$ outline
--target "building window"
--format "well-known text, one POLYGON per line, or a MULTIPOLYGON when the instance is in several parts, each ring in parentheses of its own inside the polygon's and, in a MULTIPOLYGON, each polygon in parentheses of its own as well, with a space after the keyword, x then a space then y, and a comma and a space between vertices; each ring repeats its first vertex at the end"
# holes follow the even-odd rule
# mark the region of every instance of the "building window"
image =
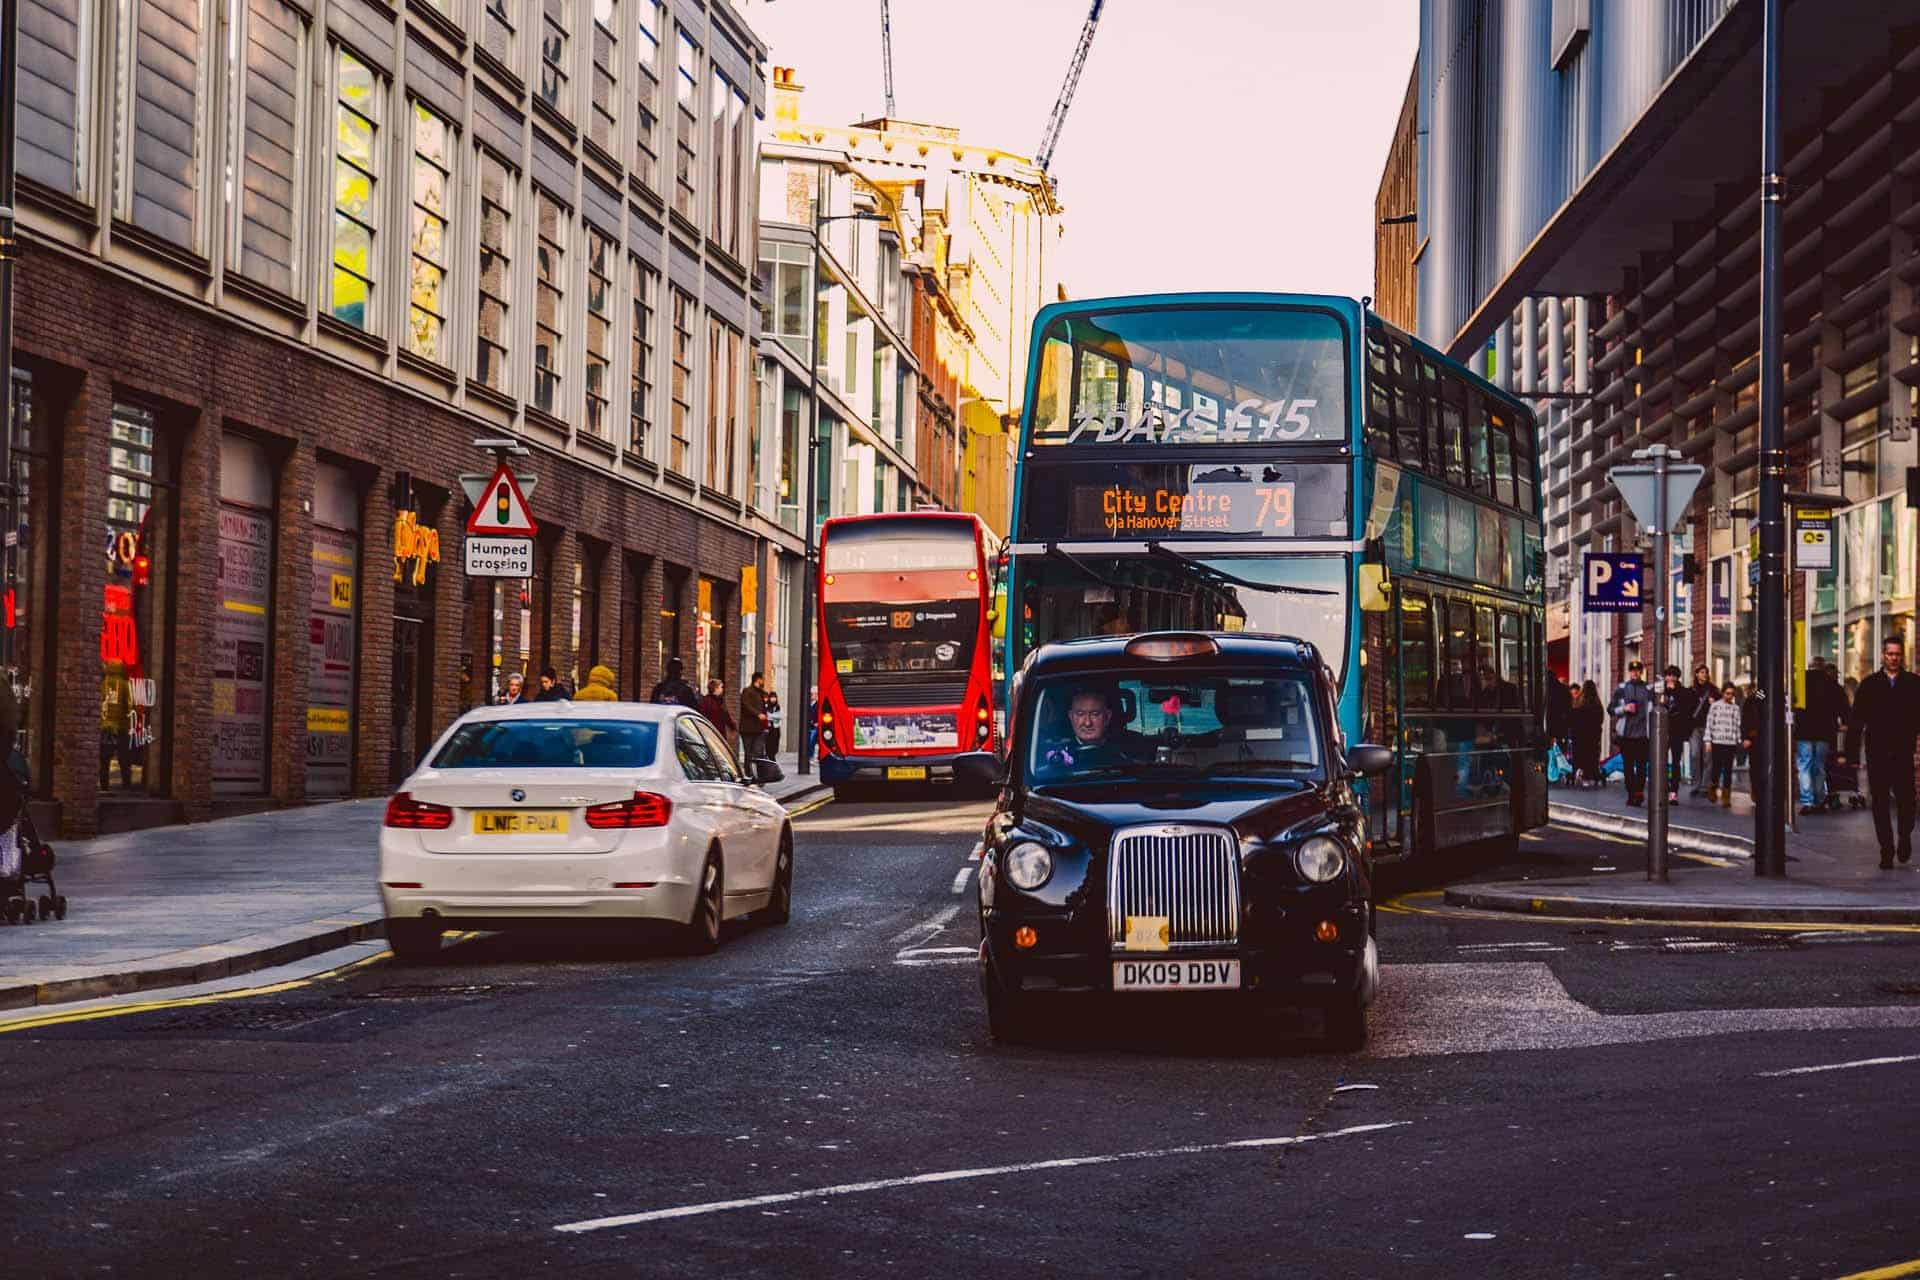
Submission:
POLYGON ((548 106, 564 114, 568 111, 569 101, 568 95, 567 50, 571 22, 567 0, 542 0, 541 59, 539 98, 548 106))
POLYGON ((200 251, 200 156, 204 135, 203 48, 201 0, 142 0, 138 5, 121 3, 116 78, 114 212, 150 234, 191 250, 200 251))
POLYGON ((686 219, 697 223, 696 179, 697 161, 696 133, 699 127, 698 104, 698 73, 700 50, 680 32, 678 45, 676 155, 676 182, 673 208, 686 219))
POLYGON ((616 68, 618 47, 618 0, 593 0, 594 25, 593 36, 593 78, 588 135, 590 140, 610 156, 614 155, 618 133, 616 68))
POLYGON ((730 86, 728 122, 729 139, 727 151, 731 168, 731 211, 726 248, 738 260, 751 249, 751 235, 743 242, 743 227, 747 227, 752 216, 747 207, 748 187, 745 168, 754 152, 751 116, 746 97, 739 88, 730 86))
POLYGON ((732 222, 735 193, 732 186, 733 173, 728 154, 727 115, 731 84, 716 66, 710 66, 708 108, 710 115, 707 141, 709 174, 708 191, 708 235, 717 246, 729 247, 729 226, 732 222))
POLYGON ((805 432, 805 417, 808 401, 803 387, 787 383, 783 390, 780 413, 780 450, 777 486, 778 518, 782 526, 795 533, 799 533, 800 488, 803 465, 801 447, 805 432))
POLYGON ((497 391, 506 390, 512 277, 511 230, 513 178, 506 166, 489 152, 478 152, 480 173, 480 221, 476 359, 475 376, 479 382, 497 391))
POLYGON ((172 625, 166 605, 174 565, 165 446, 157 439, 154 415, 142 407, 116 402, 111 410, 106 509, 107 532, 112 539, 102 605, 101 655, 103 662, 100 727, 99 785, 102 792, 111 788, 165 795, 170 774, 162 739, 172 625))
POLYGON ((611 440, 609 374, 611 363, 613 320, 613 284, 610 273, 617 258, 613 241, 590 228, 587 232, 588 272, 586 347, 586 422, 589 433, 602 440, 611 440))
POLYGON ((297 122, 305 120, 306 19, 283 0, 249 0, 245 22, 245 59, 236 108, 240 117, 236 131, 236 166, 239 189, 233 202, 232 255, 241 274, 284 295, 301 296, 299 178, 304 164, 303 131, 297 122))
POLYGON ((538 409, 551 414, 560 414, 563 394, 565 295, 565 251, 568 226, 565 211, 543 192, 536 191, 535 202, 537 224, 534 377, 533 403, 538 409))
POLYGON ((658 188, 658 126, 659 38, 662 18, 660 0, 639 0, 636 89, 636 140, 634 158, 635 175, 650 188, 658 188))
POLYGON ((738 436, 739 396, 737 387, 741 347, 740 334, 717 319, 709 318, 708 381, 705 482, 708 488, 730 495, 735 492, 738 436))
POLYGON ((512 0, 485 0, 482 20, 481 47, 503 66, 511 67, 514 41, 516 29, 510 6, 512 0))
POLYGON ((672 314, 670 442, 668 465, 674 472, 684 475, 690 474, 689 464, 694 386, 694 340, 695 304, 692 298, 677 289, 672 289, 672 314))
POLYGON ((444 364, 450 363, 445 337, 451 299, 447 291, 450 266, 449 208, 448 193, 451 188, 452 130, 447 122, 418 102, 413 105, 414 130, 412 238, 410 250, 408 349, 418 356, 444 364))
POLYGON ((339 321, 370 332, 374 330, 373 315, 376 257, 379 101, 379 85, 372 71, 345 49, 335 49, 335 127, 333 245, 329 313, 339 321))
POLYGON ((632 293, 631 388, 629 449, 643 457, 648 457, 651 445, 651 423, 656 376, 655 361, 656 354, 655 331, 659 274, 647 269, 637 257, 631 259, 632 293))

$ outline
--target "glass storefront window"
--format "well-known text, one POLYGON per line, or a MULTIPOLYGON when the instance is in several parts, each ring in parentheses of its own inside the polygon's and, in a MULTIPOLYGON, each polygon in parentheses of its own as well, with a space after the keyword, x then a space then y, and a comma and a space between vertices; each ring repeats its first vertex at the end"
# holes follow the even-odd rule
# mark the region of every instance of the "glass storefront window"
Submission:
POLYGON ((219 558, 212 693, 213 746, 212 781, 215 794, 257 795, 267 791, 269 740, 270 613, 274 546, 274 472, 264 447, 257 442, 228 433, 221 441, 218 535, 219 558))
POLYGON ((100 790, 165 795, 169 784, 165 735, 167 651, 171 629, 166 602, 171 595, 172 537, 165 444, 157 439, 154 415, 142 407, 117 402, 111 410, 107 510, 108 569, 102 604, 99 742, 100 790))

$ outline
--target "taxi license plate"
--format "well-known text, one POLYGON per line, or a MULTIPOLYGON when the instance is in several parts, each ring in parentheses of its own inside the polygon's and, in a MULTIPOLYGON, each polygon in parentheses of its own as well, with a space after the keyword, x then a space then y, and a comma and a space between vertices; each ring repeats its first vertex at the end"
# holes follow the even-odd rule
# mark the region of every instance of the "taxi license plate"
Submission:
POLYGON ((889 767, 886 771, 886 776, 889 781, 909 781, 926 780, 928 776, 928 769, 923 766, 903 766, 899 767, 889 767))
POLYGON ((511 811, 476 811, 473 815, 473 832, 480 835, 533 834, 565 834, 568 830, 568 814, 555 812, 511 811))
POLYGON ((1114 991, 1213 990, 1239 989, 1241 985, 1240 961, 1229 959, 1153 959, 1113 961, 1113 987, 1114 991))

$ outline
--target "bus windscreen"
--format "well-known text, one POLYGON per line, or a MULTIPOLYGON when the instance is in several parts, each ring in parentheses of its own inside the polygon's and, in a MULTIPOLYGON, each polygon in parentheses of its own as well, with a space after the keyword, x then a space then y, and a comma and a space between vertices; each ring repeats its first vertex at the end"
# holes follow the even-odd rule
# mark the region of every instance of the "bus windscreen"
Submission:
POLYGON ((1338 443, 1349 438, 1347 342, 1342 322, 1330 312, 1301 308, 1207 304, 1120 309, 1059 317, 1045 331, 1034 395, 1030 442, 1037 446, 1136 448, 1163 445, 1338 443))
POLYGON ((896 676, 963 675, 970 669, 980 622, 980 609, 977 598, 921 601, 908 604, 862 601, 825 603, 824 620, 828 646, 836 673, 843 677, 885 679, 896 676))

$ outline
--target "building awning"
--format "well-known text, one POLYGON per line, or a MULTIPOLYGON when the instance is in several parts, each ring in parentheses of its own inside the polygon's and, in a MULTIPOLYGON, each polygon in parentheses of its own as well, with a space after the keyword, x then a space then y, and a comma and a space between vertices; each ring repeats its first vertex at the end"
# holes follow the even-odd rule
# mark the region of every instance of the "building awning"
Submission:
MULTIPOLYGON (((1653 102, 1528 246, 1517 262, 1446 345, 1447 354, 1465 361, 1528 296, 1559 297, 1627 292, 1627 274, 1646 254, 1670 251, 1675 225, 1703 222, 1725 207, 1729 190, 1747 194, 1757 226, 1761 135, 1761 0, 1740 0, 1669 79, 1653 102)), ((1880 0, 1801 0, 1787 5, 1781 43, 1781 113, 1783 165, 1835 110, 1834 94, 1888 69, 1896 21, 1911 25, 1912 10, 1880 0)))

